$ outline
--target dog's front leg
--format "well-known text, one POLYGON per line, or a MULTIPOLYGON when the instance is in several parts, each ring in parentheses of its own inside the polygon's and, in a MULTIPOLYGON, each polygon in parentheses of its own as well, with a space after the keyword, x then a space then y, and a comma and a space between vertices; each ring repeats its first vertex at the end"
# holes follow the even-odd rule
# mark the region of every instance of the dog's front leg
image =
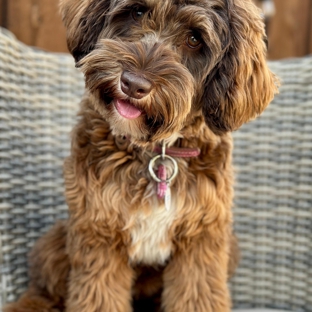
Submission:
POLYGON ((227 284, 227 277, 228 249, 227 242, 224 240, 214 242, 204 238, 200 238, 192 242, 188 248, 178 250, 166 268, 164 274, 164 289, 162 297, 162 304, 165 312, 230 312, 230 299, 227 284))
POLYGON ((133 271, 128 262, 126 257, 121 254, 120 250, 101 242, 94 241, 94 237, 87 237, 84 232, 83 238, 76 234, 70 243, 69 252, 71 264, 71 270, 69 280, 68 297, 66 303, 66 312, 128 312, 132 311, 131 302, 131 291, 133 276, 133 271))

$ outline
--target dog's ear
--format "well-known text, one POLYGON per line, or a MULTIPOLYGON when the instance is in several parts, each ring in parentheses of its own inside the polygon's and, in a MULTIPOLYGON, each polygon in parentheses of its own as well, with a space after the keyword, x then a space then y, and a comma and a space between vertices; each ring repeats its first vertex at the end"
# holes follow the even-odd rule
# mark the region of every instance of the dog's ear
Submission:
POLYGON ((238 129, 242 124, 258 116, 266 107, 273 98, 278 86, 277 78, 271 72, 267 66, 266 59, 266 45, 264 40, 265 36, 264 24, 258 9, 250 0, 224 0, 227 2, 229 35, 229 41, 224 56, 208 76, 205 87, 203 113, 206 123, 216 134, 220 134, 238 129))
POLYGON ((67 30, 67 43, 69 50, 74 57, 76 62, 92 51, 105 24, 106 17, 110 4, 110 0, 60 0, 60 9, 63 21, 67 30))

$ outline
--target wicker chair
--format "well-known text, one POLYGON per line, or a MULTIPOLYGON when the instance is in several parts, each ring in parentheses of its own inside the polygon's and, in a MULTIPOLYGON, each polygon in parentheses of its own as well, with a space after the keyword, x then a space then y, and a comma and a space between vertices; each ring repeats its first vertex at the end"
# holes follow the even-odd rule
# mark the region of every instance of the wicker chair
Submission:
MULTIPOLYGON (((235 308, 246 309, 266 308, 299 311, 312 311, 312 57, 270 63, 271 68, 282 80, 281 92, 261 117, 234 133, 235 143, 234 159, 237 170, 235 209, 235 228, 240 240, 242 258, 240 266, 230 285, 235 308)), ((70 55, 48 53, 28 47, 19 42, 7 31, 0 29, 0 238, 0 307, 6 302, 15 300, 27 287, 27 253, 37 238, 44 234, 55 220, 67 217, 67 210, 63 195, 62 163, 69 150, 69 132, 75 120, 75 113, 84 88, 83 77, 74 67, 73 61, 70 55)))

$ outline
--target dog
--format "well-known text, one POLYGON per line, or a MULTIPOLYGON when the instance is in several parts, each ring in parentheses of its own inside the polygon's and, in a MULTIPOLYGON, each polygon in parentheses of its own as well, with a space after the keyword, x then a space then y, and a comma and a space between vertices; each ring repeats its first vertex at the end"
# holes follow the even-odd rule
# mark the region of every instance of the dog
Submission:
POLYGON ((140 310, 138 303, 146 298, 154 298, 153 306, 140 308, 145 311, 184 312, 230 312, 231 303, 227 281, 235 254, 230 254, 233 244, 232 222, 233 178, 231 132, 262 113, 277 92, 278 86, 277 77, 267 68, 264 24, 259 11, 250 0, 61 0, 60 8, 67 31, 68 47, 85 76, 86 92, 81 104, 79 119, 72 133, 71 155, 65 160, 64 171, 67 203, 69 207, 69 220, 58 224, 37 243, 30 256, 30 288, 19 301, 8 306, 4 312, 52 312, 57 311, 78 312, 127 312, 140 310))

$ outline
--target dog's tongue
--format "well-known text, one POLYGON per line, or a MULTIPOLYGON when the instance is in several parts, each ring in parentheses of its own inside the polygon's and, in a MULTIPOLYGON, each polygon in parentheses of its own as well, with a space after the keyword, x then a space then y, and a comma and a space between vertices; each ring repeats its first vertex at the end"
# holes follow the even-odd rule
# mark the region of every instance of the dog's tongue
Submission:
POLYGON ((115 106, 120 115, 125 118, 130 119, 134 119, 138 117, 142 114, 142 112, 128 101, 124 100, 118 100, 118 98, 115 102, 115 106))

